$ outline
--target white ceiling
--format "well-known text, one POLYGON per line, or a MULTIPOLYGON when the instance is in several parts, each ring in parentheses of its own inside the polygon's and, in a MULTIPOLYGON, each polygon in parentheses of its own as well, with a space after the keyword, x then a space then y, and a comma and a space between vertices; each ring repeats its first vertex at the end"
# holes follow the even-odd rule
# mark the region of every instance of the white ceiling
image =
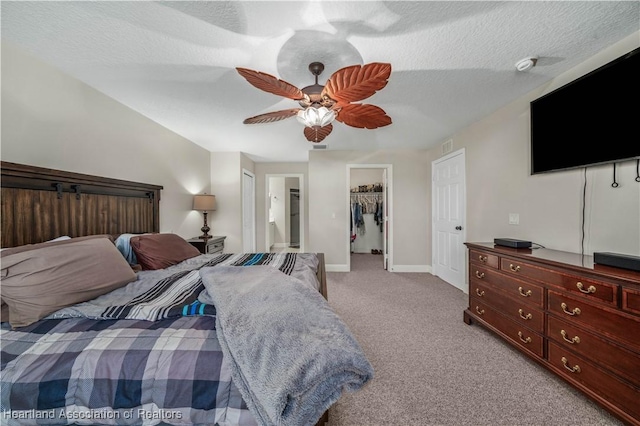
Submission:
POLYGON ((312 144, 304 138, 302 125, 294 118, 267 124, 243 125, 243 119, 274 110, 298 107, 298 103, 255 89, 234 70, 238 66, 272 74, 300 88, 314 83, 307 64, 318 60, 326 64, 319 81, 322 85, 334 71, 347 65, 389 61, 393 68, 387 87, 365 101, 383 108, 394 122, 389 126, 374 130, 356 129, 335 121, 333 133, 324 140, 329 149, 363 149, 427 148, 437 146, 457 131, 582 62, 599 51, 640 29, 640 1, 570 1, 566 2, 404 1, 191 1, 155 2, 145 1, 13 2, 1 1, 1 33, 3 41, 12 43, 210 151, 242 151, 256 161, 307 161, 312 144), (514 65, 518 60, 531 55, 540 56, 536 67, 525 73, 517 73, 514 65))

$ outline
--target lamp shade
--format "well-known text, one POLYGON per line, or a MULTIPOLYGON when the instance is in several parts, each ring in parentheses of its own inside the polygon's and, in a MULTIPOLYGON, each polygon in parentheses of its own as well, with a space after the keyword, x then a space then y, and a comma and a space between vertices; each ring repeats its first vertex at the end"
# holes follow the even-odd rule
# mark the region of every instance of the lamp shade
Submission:
POLYGON ((194 195, 193 204, 193 210, 204 211, 212 211, 216 210, 216 201, 214 195, 203 194, 201 195, 194 195))

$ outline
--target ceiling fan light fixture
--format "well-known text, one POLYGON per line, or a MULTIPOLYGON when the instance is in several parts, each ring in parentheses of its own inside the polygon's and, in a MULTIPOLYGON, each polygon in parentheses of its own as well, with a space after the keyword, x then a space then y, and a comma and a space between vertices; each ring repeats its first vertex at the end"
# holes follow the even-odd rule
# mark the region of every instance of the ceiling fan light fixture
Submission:
POLYGON ((392 121, 382 108, 369 104, 353 103, 366 99, 385 87, 391 74, 391 64, 375 62, 363 65, 353 65, 342 68, 332 74, 325 85, 318 84, 318 75, 325 69, 322 63, 316 62, 309 65, 309 69, 315 77, 315 84, 299 89, 291 84, 272 75, 240 67, 236 68, 239 74, 255 87, 269 93, 284 97, 298 102, 301 108, 293 108, 265 113, 245 119, 243 124, 269 123, 296 116, 297 120, 304 125, 303 134, 309 142, 320 143, 333 131, 332 121, 336 120, 348 126, 364 129, 374 129, 392 124, 392 121))
POLYGON ((325 107, 317 107, 311 106, 307 108, 299 111, 296 117, 298 121, 307 127, 324 127, 329 124, 334 120, 336 115, 334 111, 325 107))

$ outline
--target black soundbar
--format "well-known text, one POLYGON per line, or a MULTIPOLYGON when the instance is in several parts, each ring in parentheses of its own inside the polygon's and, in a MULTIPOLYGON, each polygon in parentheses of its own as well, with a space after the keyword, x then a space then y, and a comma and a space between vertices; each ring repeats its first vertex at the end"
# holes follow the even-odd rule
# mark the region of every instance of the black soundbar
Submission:
POLYGON ((513 248, 530 248, 532 244, 530 241, 521 240, 508 238, 494 238, 494 244, 513 248))
POLYGON ((640 257, 630 255, 606 252, 594 252, 594 263, 599 264, 637 271, 640 271, 640 257))

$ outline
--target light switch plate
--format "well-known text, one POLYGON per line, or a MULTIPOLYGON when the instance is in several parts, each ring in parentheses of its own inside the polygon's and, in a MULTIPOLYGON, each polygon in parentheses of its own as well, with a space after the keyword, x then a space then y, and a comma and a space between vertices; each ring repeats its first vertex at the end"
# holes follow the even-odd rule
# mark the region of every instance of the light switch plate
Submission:
POLYGON ((509 219, 508 223, 512 225, 518 225, 519 223, 519 214, 517 213, 509 213, 509 219))

